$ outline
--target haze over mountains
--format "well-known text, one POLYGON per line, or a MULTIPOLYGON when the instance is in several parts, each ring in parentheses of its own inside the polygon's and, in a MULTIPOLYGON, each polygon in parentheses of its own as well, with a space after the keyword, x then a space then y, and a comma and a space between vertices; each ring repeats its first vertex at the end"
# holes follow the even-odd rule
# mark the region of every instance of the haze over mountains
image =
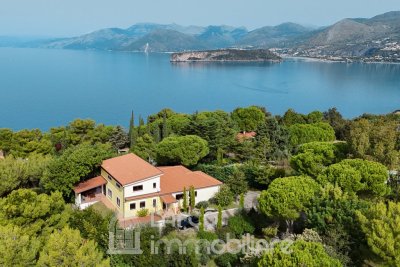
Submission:
POLYGON ((250 31, 243 27, 217 26, 202 27, 198 26, 182 26, 175 24, 164 25, 149 23, 140 23, 126 29, 114 28, 104 29, 77 37, 43 41, 33 43, 26 42, 19 45, 66 49, 91 49, 104 50, 127 51, 172 52, 190 50, 215 49, 232 47, 249 48, 275 48, 279 51, 292 55, 315 56, 327 55, 332 56, 365 56, 385 54, 400 50, 400 11, 393 11, 369 19, 363 18, 344 19, 331 26, 319 28, 312 28, 293 23, 285 23, 275 26, 268 26, 250 31))

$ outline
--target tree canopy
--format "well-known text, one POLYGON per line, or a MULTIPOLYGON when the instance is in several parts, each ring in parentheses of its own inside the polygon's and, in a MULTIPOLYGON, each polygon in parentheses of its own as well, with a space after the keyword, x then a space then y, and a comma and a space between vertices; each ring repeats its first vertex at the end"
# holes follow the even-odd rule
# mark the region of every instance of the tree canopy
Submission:
POLYGON ((329 182, 337 185, 347 192, 364 193, 375 196, 383 196, 388 193, 389 189, 386 183, 388 179, 388 171, 385 166, 379 163, 360 159, 347 159, 332 165, 325 170, 323 174, 319 175, 317 179, 323 185, 329 182))
POLYGON ((363 213, 357 210, 357 216, 361 224, 362 229, 366 236, 368 244, 372 252, 379 258, 378 263, 382 263, 386 266, 400 266, 400 203, 390 202, 386 203, 380 202, 373 205, 366 211, 363 213))
POLYGON ((255 106, 249 106, 251 107, 243 108, 239 108, 235 109, 232 113, 232 119, 236 122, 238 126, 241 131, 256 131, 259 125, 263 123, 265 120, 266 116, 264 112, 259 108, 255 106))
POLYGON ((288 227, 288 231, 292 230, 293 221, 300 217, 300 212, 304 212, 316 194, 320 187, 312 178, 305 176, 295 177, 277 178, 269 185, 268 189, 262 192, 259 198, 259 202, 260 210, 267 216, 279 219, 285 220, 288 227))
POLYGON ((322 244, 315 242, 307 242, 303 240, 298 240, 291 244, 283 241, 273 247, 274 248, 263 254, 263 255, 258 263, 259 267, 268 267, 272 266, 281 267, 281 266, 290 267, 305 266, 309 267, 332 266, 330 267, 338 266, 342 266, 339 260, 336 259, 329 256, 325 250, 322 244))
POLYGON ((319 123, 309 124, 294 124, 289 127, 290 142, 293 147, 297 147, 299 145, 311 142, 318 141, 335 141, 335 133, 332 127, 328 123, 320 122, 319 123))
POLYGON ((205 140, 198 136, 192 135, 185 136, 171 136, 164 139, 157 145, 157 163, 161 165, 166 165, 181 164, 186 166, 190 166, 195 165, 198 161, 204 157, 209 153, 208 144, 205 140))

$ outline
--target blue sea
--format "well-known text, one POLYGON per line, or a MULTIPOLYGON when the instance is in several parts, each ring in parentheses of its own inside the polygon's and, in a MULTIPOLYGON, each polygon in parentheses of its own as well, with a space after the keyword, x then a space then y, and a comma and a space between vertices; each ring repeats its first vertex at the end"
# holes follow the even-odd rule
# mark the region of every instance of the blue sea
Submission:
POLYGON ((352 118, 365 113, 381 114, 388 113, 400 108, 400 65, 390 64, 335 63, 290 59, 276 63, 170 63, 168 54, 154 54, 46 49, 0 48, 0 128, 11 128, 15 130, 26 128, 38 128, 46 130, 54 126, 64 125, 77 118, 90 118, 105 124, 128 126, 131 111, 143 117, 156 112, 163 108, 170 108, 178 112, 192 113, 196 111, 217 110, 231 111, 238 106, 261 105, 274 114, 283 114, 289 107, 305 114, 317 109, 323 111, 335 106, 346 118, 352 118))

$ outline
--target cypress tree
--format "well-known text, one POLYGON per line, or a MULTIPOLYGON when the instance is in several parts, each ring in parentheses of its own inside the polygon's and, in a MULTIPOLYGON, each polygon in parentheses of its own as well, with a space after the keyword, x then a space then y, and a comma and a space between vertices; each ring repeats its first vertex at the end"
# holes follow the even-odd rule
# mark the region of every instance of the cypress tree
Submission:
POLYGON ((195 190, 193 186, 191 186, 190 189, 190 207, 192 211, 195 207, 195 190))
POLYGON ((216 228, 219 229, 223 228, 222 227, 222 208, 219 204, 218 209, 218 215, 216 228))
POLYGON ((133 137, 134 125, 134 114, 132 109, 130 120, 129 129, 129 134, 128 132, 130 146, 132 147, 134 143, 133 137))
POLYGON ((204 209, 202 206, 200 210, 199 223, 199 232, 203 232, 204 230, 204 209))
POLYGON ((188 209, 187 197, 187 194, 186 187, 184 187, 183 192, 183 209, 186 213, 188 209))
POLYGON ((244 195, 242 192, 240 195, 239 205, 240 209, 244 209, 244 195))

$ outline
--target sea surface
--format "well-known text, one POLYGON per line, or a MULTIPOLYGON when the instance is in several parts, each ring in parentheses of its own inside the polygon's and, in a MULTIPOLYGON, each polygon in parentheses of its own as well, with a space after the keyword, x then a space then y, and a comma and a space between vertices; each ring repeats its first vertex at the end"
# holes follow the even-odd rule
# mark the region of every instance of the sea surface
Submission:
POLYGON ((388 64, 335 63, 288 59, 281 63, 169 63, 169 54, 155 54, 44 49, 0 48, 0 128, 11 128, 15 130, 27 128, 39 128, 47 131, 51 127, 64 125, 76 118, 90 118, 105 124, 128 126, 131 111, 144 117, 165 108, 170 108, 178 112, 193 112, 219 109, 229 111, 239 106, 261 105, 274 114, 283 114, 289 107, 305 114, 317 109, 323 111, 335 106, 346 118, 352 118, 365 113, 383 114, 388 113, 400 108, 400 65, 388 64))

